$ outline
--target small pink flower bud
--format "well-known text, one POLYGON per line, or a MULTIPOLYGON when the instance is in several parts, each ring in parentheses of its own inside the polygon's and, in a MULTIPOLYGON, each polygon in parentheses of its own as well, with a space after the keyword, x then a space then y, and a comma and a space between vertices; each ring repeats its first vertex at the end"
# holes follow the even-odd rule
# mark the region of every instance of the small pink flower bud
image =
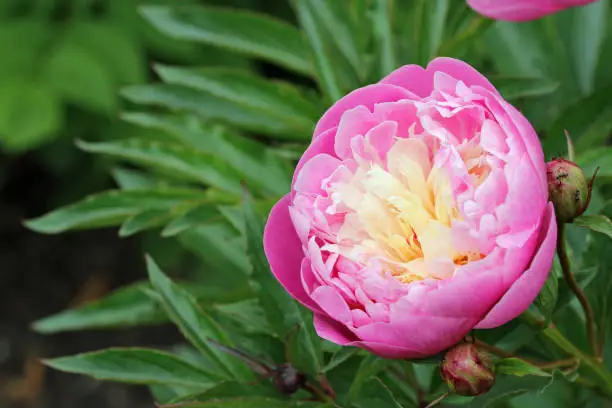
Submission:
POLYGON ((589 201, 591 187, 582 170, 577 164, 562 158, 551 160, 547 165, 547 176, 550 199, 553 203, 557 219, 562 222, 570 222, 575 218, 581 215, 587 208, 589 201))
POLYGON ((493 363, 488 352, 471 343, 462 343, 455 346, 447 351, 441 364, 441 376, 451 391, 461 396, 476 396, 486 393, 493 385, 495 380, 493 363))

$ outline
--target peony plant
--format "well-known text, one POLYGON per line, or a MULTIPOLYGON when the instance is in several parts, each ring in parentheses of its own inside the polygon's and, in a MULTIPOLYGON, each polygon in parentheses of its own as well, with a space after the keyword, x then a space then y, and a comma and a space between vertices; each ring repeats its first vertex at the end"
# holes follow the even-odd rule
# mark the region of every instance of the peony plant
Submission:
POLYGON ((605 407, 612 399, 609 329, 612 255, 610 119, 612 8, 607 0, 580 9, 568 1, 357 1, 291 0, 276 10, 276 2, 256 2, 274 17, 242 9, 222 9, 199 5, 145 6, 139 11, 149 24, 169 36, 216 49, 209 67, 153 65, 160 81, 126 88, 122 94, 132 103, 122 117, 142 130, 129 139, 77 142, 81 150, 109 156, 116 187, 26 222, 31 229, 46 234, 89 228, 118 227, 121 238, 144 233, 148 279, 120 289, 99 300, 37 320, 32 327, 42 334, 88 329, 112 329, 173 322, 185 340, 161 349, 154 338, 145 348, 114 348, 63 357, 48 356, 44 363, 60 371, 88 375, 97 379, 146 385, 157 407, 421 408, 435 405, 481 407, 605 407), (528 24, 495 24, 481 15, 511 20, 536 18, 567 7, 566 16, 528 24))

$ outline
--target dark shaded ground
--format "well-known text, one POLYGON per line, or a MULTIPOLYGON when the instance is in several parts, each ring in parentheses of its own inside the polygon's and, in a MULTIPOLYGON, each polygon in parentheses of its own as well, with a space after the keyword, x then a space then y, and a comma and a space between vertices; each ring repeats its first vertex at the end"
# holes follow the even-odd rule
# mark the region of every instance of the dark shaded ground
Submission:
POLYGON ((156 346, 171 344, 179 338, 172 327, 144 328, 119 331, 79 332, 45 336, 33 333, 28 326, 32 321, 64 309, 69 305, 93 299, 115 288, 145 276, 140 249, 136 241, 119 239, 114 230, 83 232, 54 236, 43 236, 26 230, 21 224, 21 220, 45 212, 45 196, 54 193, 52 182, 30 164, 20 161, 9 169, 10 180, 4 180, 0 198, 0 407, 49 408, 149 408, 154 406, 151 396, 145 388, 98 382, 85 377, 65 374, 46 369, 38 363, 39 358, 71 354, 113 346, 156 346))

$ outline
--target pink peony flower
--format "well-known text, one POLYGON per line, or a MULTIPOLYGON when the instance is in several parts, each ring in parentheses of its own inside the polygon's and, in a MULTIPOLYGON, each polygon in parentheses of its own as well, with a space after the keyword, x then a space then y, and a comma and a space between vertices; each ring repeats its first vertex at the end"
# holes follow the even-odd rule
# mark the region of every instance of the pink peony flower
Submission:
POLYGON ((468 5, 479 13, 492 19, 512 21, 524 21, 536 19, 571 7, 587 5, 598 0, 467 0, 468 5))
POLYGON ((538 138, 528 121, 504 99, 482 75, 462 61, 438 57, 425 69, 415 65, 401 67, 378 83, 355 90, 334 104, 318 122, 311 144, 297 165, 290 194, 281 199, 272 210, 265 229, 264 247, 274 275, 291 295, 313 311, 315 327, 321 337, 340 344, 361 347, 388 358, 416 358, 433 355, 459 342, 472 328, 490 328, 502 325, 522 313, 533 301, 551 270, 557 231, 552 203, 548 202, 546 167, 538 138))

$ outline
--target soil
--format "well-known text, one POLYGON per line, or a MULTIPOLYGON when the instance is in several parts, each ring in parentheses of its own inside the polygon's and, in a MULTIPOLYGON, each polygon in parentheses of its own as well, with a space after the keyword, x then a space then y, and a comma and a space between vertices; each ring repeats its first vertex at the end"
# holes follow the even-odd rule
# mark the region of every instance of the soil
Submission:
POLYGON ((47 212, 44 197, 54 194, 55 184, 31 162, 20 160, 4 172, 7 177, 0 189, 0 407, 41 408, 154 408, 153 399, 146 388, 142 387, 99 382, 83 376, 65 374, 46 368, 40 363, 40 359, 89 351, 114 346, 164 346, 177 341, 178 336, 172 327, 153 327, 124 330, 76 332, 45 336, 34 333, 29 325, 37 319, 60 311, 71 305, 82 303, 102 296, 112 289, 145 277, 145 272, 138 241, 119 239, 115 230, 103 230, 48 236, 39 235, 24 228, 21 223, 24 219, 47 212))

